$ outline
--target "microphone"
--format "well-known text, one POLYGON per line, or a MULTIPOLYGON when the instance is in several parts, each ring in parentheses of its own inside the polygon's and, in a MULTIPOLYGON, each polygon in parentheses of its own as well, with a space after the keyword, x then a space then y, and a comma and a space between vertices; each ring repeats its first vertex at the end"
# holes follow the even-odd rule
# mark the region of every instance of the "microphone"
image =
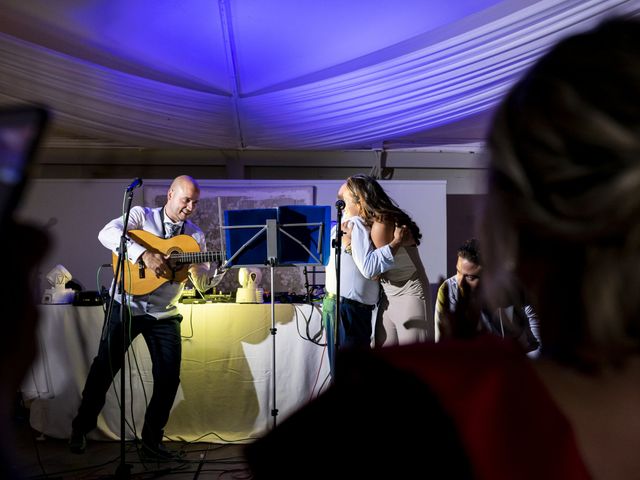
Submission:
POLYGON ((342 210, 344 209, 346 204, 345 203, 343 200, 337 200, 335 204, 335 206, 338 210, 342 210))
POLYGON ((142 179, 138 177, 139 178, 135 178, 127 188, 126 192, 130 192, 135 189, 141 186, 143 183, 142 179))

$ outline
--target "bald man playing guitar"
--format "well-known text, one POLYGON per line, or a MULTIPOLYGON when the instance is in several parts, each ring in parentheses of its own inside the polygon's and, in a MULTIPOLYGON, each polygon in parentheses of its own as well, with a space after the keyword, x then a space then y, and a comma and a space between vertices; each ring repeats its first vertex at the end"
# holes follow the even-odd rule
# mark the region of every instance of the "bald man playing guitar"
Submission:
MULTIPOLYGON (((182 317, 177 310, 176 305, 184 287, 184 283, 189 277, 198 290, 204 291, 216 285, 225 273, 210 270, 209 261, 218 259, 218 255, 207 251, 204 233, 188 219, 197 207, 200 194, 198 183, 190 176, 180 176, 174 179, 168 191, 166 204, 160 208, 132 207, 127 227, 127 259, 124 270, 126 294, 116 294, 106 334, 102 336, 97 356, 93 360, 82 395, 82 401, 72 425, 72 434, 69 442, 70 450, 75 453, 84 453, 86 446, 86 435, 97 426, 97 418, 105 403, 106 394, 116 373, 121 369, 123 360, 123 335, 120 309, 125 307, 125 314, 130 320, 130 333, 124 346, 125 351, 137 335, 141 334, 146 341, 153 365, 153 393, 148 404, 141 435, 142 443, 141 454, 149 460, 172 460, 176 456, 162 445, 163 433, 180 381, 181 346, 180 325, 182 317)), ((119 217, 108 223, 98 234, 99 241, 113 253, 115 262, 124 228, 123 219, 119 217)))

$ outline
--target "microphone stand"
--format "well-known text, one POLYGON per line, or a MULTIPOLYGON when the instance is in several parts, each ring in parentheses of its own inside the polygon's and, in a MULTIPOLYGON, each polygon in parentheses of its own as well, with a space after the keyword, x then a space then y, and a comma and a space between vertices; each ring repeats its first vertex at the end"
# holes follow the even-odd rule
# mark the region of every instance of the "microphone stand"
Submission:
POLYGON ((340 345, 339 334, 339 326, 341 319, 341 313, 340 306, 341 300, 340 291, 341 269, 341 261, 342 239, 343 233, 341 225, 345 203, 343 200, 338 200, 335 205, 337 210, 337 215, 336 236, 333 241, 333 245, 335 258, 336 282, 336 296, 335 307, 336 309, 335 320, 333 328, 334 332, 334 366, 335 364, 335 356, 340 345))
MULTIPOLYGON (((129 479, 132 465, 125 462, 126 456, 126 443, 125 439, 126 435, 126 417, 125 390, 126 386, 125 377, 125 360, 127 348, 126 348, 129 332, 128 326, 130 319, 125 310, 126 295, 125 288, 125 263, 127 260, 127 239, 126 235, 133 195, 133 190, 142 183, 141 181, 136 185, 137 178, 127 189, 124 210, 123 230, 120 240, 120 245, 118 251, 118 260, 107 313, 107 321, 110 321, 115 295, 116 283, 118 286, 118 292, 121 296, 120 314, 120 318, 122 330, 122 362, 120 372, 120 462, 116 470, 115 478, 122 479, 129 479)), ((110 330, 106 327, 105 333, 110 330)))

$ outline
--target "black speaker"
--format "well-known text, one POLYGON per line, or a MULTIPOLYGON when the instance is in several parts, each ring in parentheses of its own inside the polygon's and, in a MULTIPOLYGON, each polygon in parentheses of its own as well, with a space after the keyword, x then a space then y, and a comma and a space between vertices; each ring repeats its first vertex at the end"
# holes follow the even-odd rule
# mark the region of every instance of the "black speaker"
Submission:
POLYGON ((98 291, 76 291, 74 298, 73 305, 78 306, 98 306, 103 305, 103 299, 98 291))

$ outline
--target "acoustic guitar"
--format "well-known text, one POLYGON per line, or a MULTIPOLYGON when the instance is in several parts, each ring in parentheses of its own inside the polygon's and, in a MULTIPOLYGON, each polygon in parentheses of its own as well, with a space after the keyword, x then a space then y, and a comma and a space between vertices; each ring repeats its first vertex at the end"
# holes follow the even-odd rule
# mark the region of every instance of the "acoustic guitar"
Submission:
MULTIPOLYGON (((165 239, 143 230, 129 230, 126 235, 132 240, 150 250, 169 256, 167 262, 171 268, 169 272, 162 276, 157 276, 155 272, 149 271, 142 262, 134 263, 126 260, 124 271, 124 277, 125 291, 130 294, 137 295, 143 295, 148 294, 167 282, 180 283, 185 282, 188 276, 188 264, 224 261, 224 252, 201 252, 198 243, 192 236, 184 234, 165 239)), ((119 257, 113 252, 112 257, 112 267, 115 274, 119 257)))

